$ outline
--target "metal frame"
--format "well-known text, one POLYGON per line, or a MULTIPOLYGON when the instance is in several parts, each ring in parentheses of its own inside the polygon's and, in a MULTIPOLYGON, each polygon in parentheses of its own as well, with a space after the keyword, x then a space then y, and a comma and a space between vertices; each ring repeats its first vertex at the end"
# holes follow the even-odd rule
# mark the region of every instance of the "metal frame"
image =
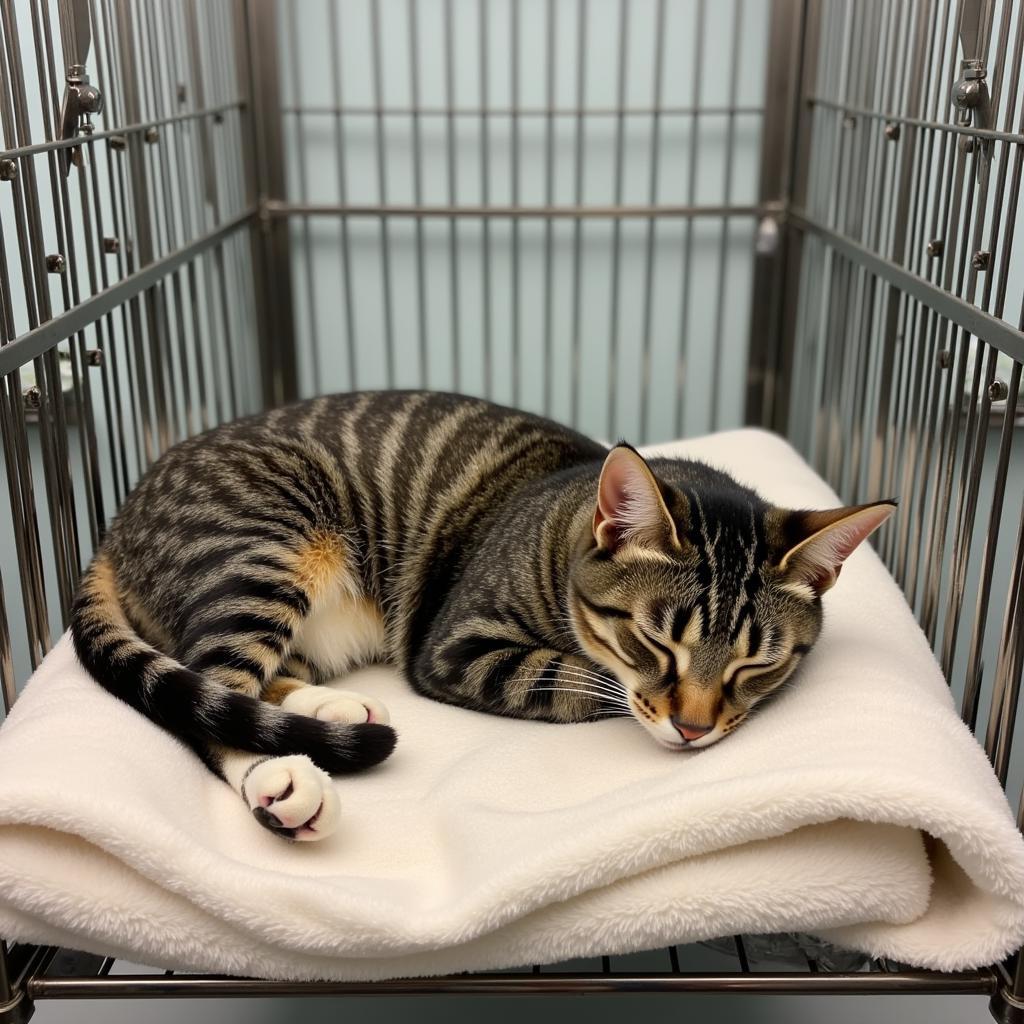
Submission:
MULTIPOLYGON (((369 0, 368 102, 346 102, 338 39, 349 13, 327 5, 332 101, 303 103, 295 32, 279 32, 277 0, 62 0, 55 30, 46 0, 26 0, 30 25, 7 3, 0 18, 0 202, 10 202, 15 231, 0 237, 0 421, 19 576, 29 667, 37 666, 67 610, 78 574, 109 516, 150 461, 176 439, 254 407, 277 405, 300 395, 304 372, 320 383, 330 340, 319 337, 315 313, 324 282, 315 257, 314 232, 337 226, 343 360, 349 386, 363 382, 366 355, 380 356, 387 387, 402 370, 394 312, 395 256, 404 243, 413 257, 417 380, 431 381, 429 312, 439 303, 453 309, 446 372, 458 388, 466 382, 465 257, 479 228, 482 390, 491 395, 499 375, 498 300, 509 294, 511 395, 518 402, 526 379, 523 256, 531 228, 540 227, 542 357, 549 372, 559 351, 568 365, 568 418, 578 423, 584 351, 584 264, 592 229, 608 230, 609 362, 625 352, 622 240, 640 227, 639 430, 650 430, 656 352, 655 255, 660 231, 678 226, 683 272, 671 387, 680 433, 685 381, 701 360, 686 328, 699 299, 691 284, 697 229, 717 227, 708 428, 719 425, 723 393, 728 229, 752 225, 752 311, 743 395, 745 420, 784 431, 850 501, 903 494, 905 513, 879 546, 936 648, 968 724, 979 729, 1000 779, 1007 782, 1024 655, 1024 522, 1004 513, 1018 437, 1024 323, 1007 310, 1008 279, 1024 159, 1024 133, 1018 126, 1024 27, 1003 0, 772 0, 763 106, 740 101, 737 81, 744 0, 734 0, 725 103, 706 101, 708 0, 694 0, 695 38, 688 102, 665 102, 666 0, 656 0, 650 103, 631 97, 628 39, 636 30, 629 0, 618 0, 614 102, 590 103, 586 54, 597 16, 587 0, 545 7, 544 103, 524 102, 522 12, 508 7, 508 98, 493 101, 494 15, 485 0, 474 5, 479 101, 458 96, 454 69, 457 27, 453 0, 441 7, 442 103, 424 97, 421 9, 407 1, 408 103, 385 97, 380 2, 369 0), (383 303, 368 342, 351 267, 355 232, 373 227, 383 303), (759 118, 762 137, 758 201, 733 202, 737 119, 759 118), (312 197, 305 133, 314 123, 329 134, 337 181, 335 203, 312 197), (722 201, 700 201, 697 159, 710 122, 724 126, 722 201), (346 167, 356 120, 375 159, 376 199, 361 201, 346 167), (388 180, 389 126, 409 126, 411 194, 400 201, 388 180), (595 201, 585 187, 587 159, 599 124, 606 124, 613 154, 607 192, 595 201), (627 198, 625 157, 630 129, 649 124, 644 200, 627 198), (570 255, 567 344, 556 347, 555 276, 559 243, 570 255), (427 135, 443 128, 443 195, 430 198, 422 154, 427 135), (529 200, 521 170, 531 131, 543 146, 543 201, 529 200), (555 154, 560 132, 572 131, 570 182, 558 197, 555 154), (555 87, 559 47, 572 45, 576 63, 568 102, 555 87), (470 181, 459 158, 460 132, 480 138, 479 166, 470 181), (678 165, 662 166, 673 127, 685 126, 690 147, 678 165), (427 245, 443 246, 446 286, 428 287, 427 245), (34 139, 28 87, 35 70, 45 140, 34 139), (499 198, 492 179, 502 146, 508 154, 508 201, 499 198), (1004 607, 992 591, 998 561, 1014 563, 1004 607), (668 178, 686 182, 684 201, 664 201, 668 178), (994 680, 984 677, 984 653, 995 642, 994 680), (306 316, 308 353, 296 335, 306 316)), ((997 1020, 1024 1021, 1022 958, 981 970, 940 975, 877 962, 861 973, 829 973, 811 959, 796 972, 753 971, 742 937, 736 937, 736 973, 683 971, 684 955, 669 946, 658 970, 623 971, 607 956, 597 972, 568 972, 537 966, 526 972, 384 982, 301 984, 177 974, 112 976, 113 959, 34 946, 0 947, 0 1021, 27 1020, 35 999, 278 995, 688 992, 988 994, 997 1020)), ((0 662, 6 708, 17 698, 18 656, 0 579, 0 662)), ((606 431, 617 433, 624 385, 608 378, 606 431)), ((537 404, 547 413, 556 406, 550 371, 537 404)))

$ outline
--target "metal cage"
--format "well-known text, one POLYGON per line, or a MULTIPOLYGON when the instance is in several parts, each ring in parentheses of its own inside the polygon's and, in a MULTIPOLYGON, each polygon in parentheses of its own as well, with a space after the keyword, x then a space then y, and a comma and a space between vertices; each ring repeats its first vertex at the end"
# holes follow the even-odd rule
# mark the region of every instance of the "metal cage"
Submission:
MULTIPOLYGON (((8 505, 0 508, 0 605, 0 672, 6 709, 63 626, 77 579, 111 515, 146 467, 174 441, 239 414, 327 390, 401 385, 459 389, 545 412, 598 436, 651 440, 748 422, 785 433, 849 502, 900 494, 904 512, 877 543, 934 647, 967 722, 983 742, 1012 802, 1020 800, 1024 761, 1012 747, 1024 657, 1024 469, 1019 398, 1024 347, 1024 256, 1014 246, 1024 165, 1024 11, 1012 0, 348 0, 5 0, 0 9, 0 415, 8 505)), ((933 974, 882 962, 858 972, 752 970, 740 936, 735 958, 709 974, 682 948, 583 967, 370 984, 290 984, 203 976, 118 974, 112 959, 26 945, 0 949, 0 1018, 25 1020, 43 998, 379 993, 756 992, 989 994, 998 1020, 1024 1020, 1022 958, 968 973, 933 974)))

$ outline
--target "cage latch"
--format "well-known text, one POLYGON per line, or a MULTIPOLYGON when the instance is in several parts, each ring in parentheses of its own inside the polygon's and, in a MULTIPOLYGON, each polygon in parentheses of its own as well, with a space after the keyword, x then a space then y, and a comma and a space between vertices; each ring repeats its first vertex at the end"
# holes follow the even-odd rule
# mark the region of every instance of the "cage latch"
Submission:
MULTIPOLYGON (((952 102, 959 112, 957 122, 960 126, 988 130, 992 127, 990 96, 986 81, 987 70, 982 61, 977 59, 966 59, 961 61, 960 74, 952 89, 952 102)), ((965 153, 978 152, 978 175, 980 180, 991 156, 992 139, 962 134, 959 139, 960 150, 965 153)))
MULTIPOLYGON (((85 66, 81 64, 74 64, 69 67, 66 79, 66 84, 61 111, 61 140, 69 140, 75 138, 80 134, 91 134, 93 127, 90 116, 103 112, 103 97, 99 90, 91 84, 85 66)), ((61 151, 63 168, 65 175, 69 174, 72 162, 77 166, 82 166, 82 146, 73 146, 61 151)))

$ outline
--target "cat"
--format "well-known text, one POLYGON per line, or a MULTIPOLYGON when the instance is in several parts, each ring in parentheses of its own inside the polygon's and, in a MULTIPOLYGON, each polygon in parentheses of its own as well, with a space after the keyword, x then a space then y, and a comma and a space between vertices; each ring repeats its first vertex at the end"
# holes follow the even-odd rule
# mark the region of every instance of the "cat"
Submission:
POLYGON ((365 769, 386 759, 396 742, 386 707, 367 695, 314 685, 374 660, 394 664, 420 695, 484 712, 567 724, 629 713, 663 746, 678 751, 707 747, 730 733, 787 680, 821 632, 821 596, 835 581, 845 558, 894 511, 893 501, 816 512, 777 509, 724 473, 691 459, 645 459, 625 442, 609 448, 552 421, 473 398, 421 391, 385 391, 320 397, 224 425, 171 447, 147 472, 123 505, 81 582, 73 608, 72 633, 79 661, 103 687, 188 744, 240 794, 261 825, 292 840, 319 840, 336 830, 341 812, 329 775, 365 769))

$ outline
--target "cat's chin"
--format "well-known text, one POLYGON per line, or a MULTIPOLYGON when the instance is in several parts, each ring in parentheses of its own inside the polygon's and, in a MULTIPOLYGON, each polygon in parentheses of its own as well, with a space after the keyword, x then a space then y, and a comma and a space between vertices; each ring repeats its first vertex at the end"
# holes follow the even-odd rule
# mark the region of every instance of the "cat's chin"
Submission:
POLYGON ((722 737, 711 734, 692 741, 675 740, 655 734, 648 729, 649 734, 661 746, 674 752, 702 750, 713 745, 722 737))
POLYGON ((680 741, 675 743, 658 737, 654 737, 657 743, 664 748, 677 752, 691 749, 689 745, 680 741))

